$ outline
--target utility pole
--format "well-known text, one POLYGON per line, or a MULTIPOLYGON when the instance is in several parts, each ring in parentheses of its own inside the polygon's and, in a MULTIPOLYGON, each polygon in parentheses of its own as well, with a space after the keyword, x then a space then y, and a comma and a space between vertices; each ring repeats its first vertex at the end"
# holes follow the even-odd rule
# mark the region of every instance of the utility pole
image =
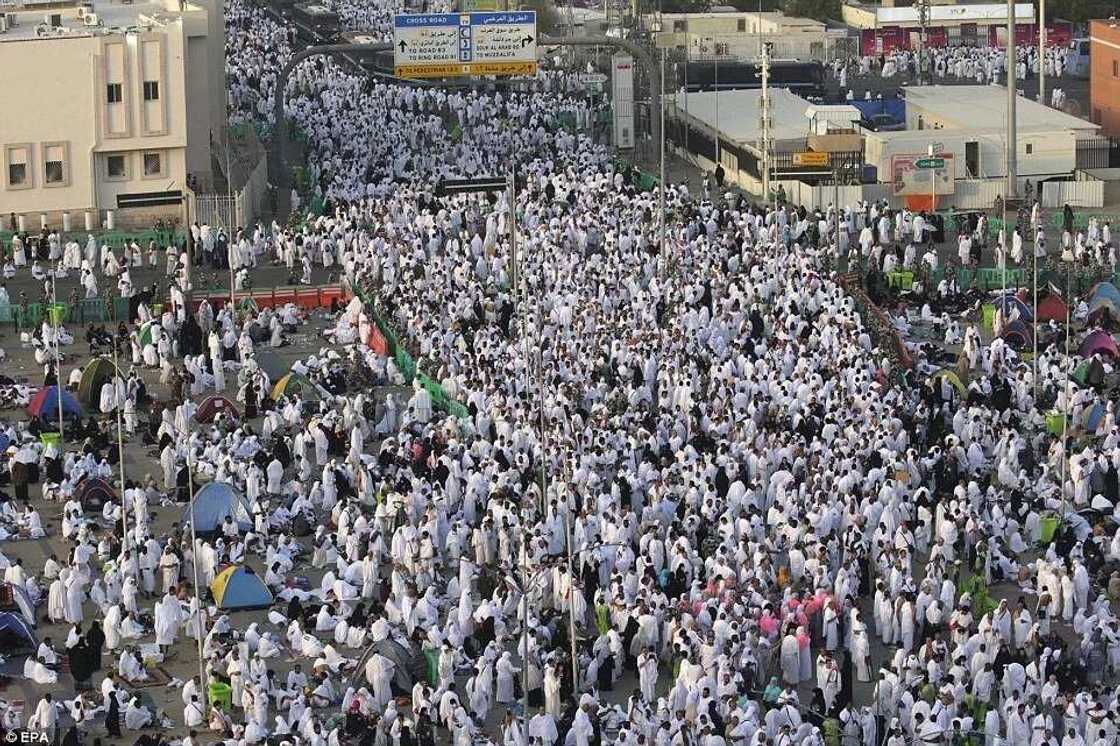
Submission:
POLYGON ((1016 128, 1016 99, 1017 95, 1016 72, 1017 59, 1015 37, 1016 18, 1015 13, 1015 0, 1007 0, 1007 28, 1006 51, 1007 86, 1008 99, 1007 106, 1007 180, 1005 202, 1009 199, 1014 200, 1017 194, 1017 151, 1016 128))
POLYGON ((715 158, 717 168, 721 161, 720 143, 719 106, 719 48, 713 37, 713 51, 715 52, 714 63, 714 95, 715 131, 715 158))
POLYGON ((761 77, 762 87, 761 110, 762 148, 762 196, 764 201, 769 201, 770 189, 770 115, 769 82, 771 44, 768 42, 763 44, 761 60, 761 77))
POLYGON ((926 66, 928 58, 928 25, 930 10, 929 0, 920 0, 916 5, 920 31, 920 46, 918 62, 918 84, 923 85, 931 81, 932 75, 927 80, 926 71, 926 66))
MULTIPOLYGON (((668 262, 666 238, 666 211, 665 196, 666 184, 665 161, 665 100, 664 95, 660 99, 660 108, 659 115, 661 123, 660 135, 659 211, 660 219, 660 253, 663 272, 668 275, 668 262)), ((663 95, 664 93, 666 50, 663 46, 661 52, 661 73, 660 82, 663 95)))
POLYGON ((841 254, 841 247, 840 243, 841 231, 841 227, 840 223, 841 217, 841 211, 839 197, 839 183, 840 179, 839 172, 839 167, 835 160, 833 160, 834 194, 835 216, 835 234, 837 265, 838 268, 841 254))
POLYGON ((1039 103, 1045 105, 1045 84, 1046 50, 1046 37, 1047 31, 1045 17, 1045 0, 1040 0, 1039 5, 1038 29, 1039 43, 1039 90, 1038 99, 1039 103))

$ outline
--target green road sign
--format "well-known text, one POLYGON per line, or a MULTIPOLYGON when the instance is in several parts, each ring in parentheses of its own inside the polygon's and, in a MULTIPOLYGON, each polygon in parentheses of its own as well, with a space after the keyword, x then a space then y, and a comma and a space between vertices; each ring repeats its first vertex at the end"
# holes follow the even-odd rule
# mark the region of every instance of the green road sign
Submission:
POLYGON ((915 164, 918 169, 933 169, 942 168, 945 166, 945 162, 944 158, 924 158, 916 161, 915 164))

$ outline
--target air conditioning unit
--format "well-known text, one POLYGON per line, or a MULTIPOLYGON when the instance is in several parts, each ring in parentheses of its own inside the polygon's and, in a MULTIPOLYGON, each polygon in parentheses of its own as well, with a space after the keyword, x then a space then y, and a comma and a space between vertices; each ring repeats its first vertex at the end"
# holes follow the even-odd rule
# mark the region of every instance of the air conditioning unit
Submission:
POLYGON ((77 17, 84 20, 87 14, 92 14, 94 11, 94 7, 92 3, 84 3, 79 5, 77 9, 77 17))
POLYGON ((82 19, 85 26, 89 27, 92 26, 100 26, 100 21, 97 14, 92 12, 87 12, 82 19))

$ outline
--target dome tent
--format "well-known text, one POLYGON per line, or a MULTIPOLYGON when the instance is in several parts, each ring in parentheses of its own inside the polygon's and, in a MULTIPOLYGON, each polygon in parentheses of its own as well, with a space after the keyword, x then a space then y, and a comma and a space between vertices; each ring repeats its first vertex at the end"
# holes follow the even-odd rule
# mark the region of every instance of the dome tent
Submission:
POLYGON ((1115 359, 1120 357, 1120 352, 1115 341, 1108 332, 1098 329, 1089 334, 1084 340, 1081 345, 1079 351, 1080 356, 1087 358, 1095 354, 1106 354, 1115 359))
POLYGON ((227 516, 232 517, 240 532, 246 532, 252 529, 253 521, 249 505, 239 491, 230 484, 221 482, 211 482, 200 489, 195 495, 193 500, 184 510, 181 522, 184 526, 189 526, 193 516, 195 531, 199 533, 213 533, 220 530, 227 516))
POLYGON ((222 395, 210 395, 203 400, 199 405, 194 415, 196 420, 203 423, 208 423, 213 421, 216 416, 220 413, 224 414, 236 420, 240 419, 240 413, 236 405, 229 398, 222 395))
MULTIPOLYGON (((57 385, 42 387, 32 399, 27 408, 27 412, 32 416, 51 421, 57 421, 59 403, 58 399, 60 390, 57 385)), ((72 394, 63 389, 61 391, 63 415, 68 418, 81 418, 82 409, 79 403, 72 394)))
POLYGON ((277 400, 286 395, 298 395, 306 401, 319 401, 324 398, 320 387, 305 376, 298 373, 289 373, 277 381, 272 390, 270 395, 273 400, 277 400))
POLYGON ((105 357, 97 357, 87 363, 83 369, 77 392, 78 401, 84 406, 95 408, 99 406, 101 389, 104 383, 111 381, 114 377, 120 375, 118 369, 111 360, 105 357))
POLYGON ((1069 316, 1069 309, 1063 300, 1058 295, 1051 295, 1039 302, 1038 309, 1038 319, 1040 322, 1049 321, 1053 321, 1064 324, 1069 316))
POLYGON ((20 615, 28 625, 34 627, 37 623, 35 607, 26 591, 22 588, 8 582, 0 582, 0 613, 14 613, 20 615))
POLYGON ((215 603, 222 610, 241 610, 267 608, 274 600, 272 593, 258 575, 245 565, 231 565, 219 572, 210 586, 215 603))
POLYGON ((106 503, 116 501, 117 497, 113 488, 106 480, 98 478, 85 478, 77 485, 74 495, 80 502, 84 511, 89 512, 100 512, 106 503))
POLYGON ((21 614, 6 611, 0 613, 0 649, 4 650, 6 656, 35 654, 40 644, 30 626, 21 614))

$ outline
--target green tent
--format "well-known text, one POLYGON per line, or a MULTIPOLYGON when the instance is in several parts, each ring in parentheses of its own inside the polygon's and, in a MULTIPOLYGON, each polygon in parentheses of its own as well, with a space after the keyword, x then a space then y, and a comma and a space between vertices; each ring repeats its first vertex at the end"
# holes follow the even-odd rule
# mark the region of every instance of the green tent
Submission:
POLYGON ((139 343, 142 348, 153 343, 153 337, 154 327, 157 325, 152 320, 143 324, 139 333, 139 343))
POLYGON ((100 400, 100 392, 103 385, 119 374, 119 372, 111 359, 104 357, 96 357, 84 366, 78 388, 77 397, 82 405, 96 409, 100 400))

